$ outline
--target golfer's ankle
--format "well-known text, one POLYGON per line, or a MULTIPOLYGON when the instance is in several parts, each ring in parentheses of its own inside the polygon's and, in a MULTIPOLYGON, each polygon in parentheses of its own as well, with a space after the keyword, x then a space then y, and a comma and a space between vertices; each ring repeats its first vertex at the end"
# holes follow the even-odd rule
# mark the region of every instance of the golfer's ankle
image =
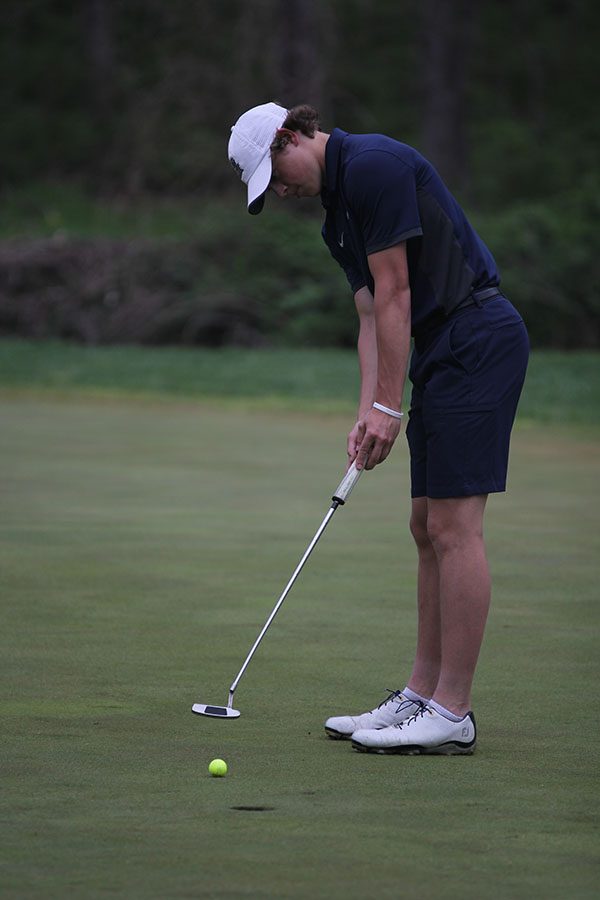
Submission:
POLYGON ((429 700, 429 694, 423 694, 414 690, 414 689, 407 686, 403 689, 402 694, 409 700, 415 703, 427 703, 429 700))
POLYGON ((470 695, 452 695, 439 690, 436 690, 430 700, 452 714, 460 718, 464 717, 471 709, 471 700, 470 695))

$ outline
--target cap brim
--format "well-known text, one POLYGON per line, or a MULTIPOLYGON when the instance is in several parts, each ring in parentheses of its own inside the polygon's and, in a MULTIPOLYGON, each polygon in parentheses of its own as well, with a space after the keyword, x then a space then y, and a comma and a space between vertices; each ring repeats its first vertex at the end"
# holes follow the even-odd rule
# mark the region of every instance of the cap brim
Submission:
POLYGON ((269 151, 260 163, 250 179, 248 183, 248 200, 247 202, 248 212, 253 215, 257 215, 262 211, 265 199, 265 195, 272 177, 272 165, 270 153, 269 151))

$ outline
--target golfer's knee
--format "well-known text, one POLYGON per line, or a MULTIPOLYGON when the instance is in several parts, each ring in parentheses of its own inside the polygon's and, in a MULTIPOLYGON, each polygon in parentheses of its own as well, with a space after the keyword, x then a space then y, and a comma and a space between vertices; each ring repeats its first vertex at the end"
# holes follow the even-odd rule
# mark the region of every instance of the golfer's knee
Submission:
POLYGON ((426 509, 424 513, 413 511, 410 520, 410 530, 414 540, 419 550, 431 550, 431 544, 427 527, 427 516, 426 509))
POLYGON ((447 554, 457 547, 458 543, 456 535, 450 529, 442 528, 438 522, 432 522, 428 528, 429 539, 437 557, 439 557, 447 554))
POLYGON ((479 527, 470 526, 466 523, 455 518, 430 512, 427 521, 427 536, 438 557, 467 548, 483 538, 479 527))

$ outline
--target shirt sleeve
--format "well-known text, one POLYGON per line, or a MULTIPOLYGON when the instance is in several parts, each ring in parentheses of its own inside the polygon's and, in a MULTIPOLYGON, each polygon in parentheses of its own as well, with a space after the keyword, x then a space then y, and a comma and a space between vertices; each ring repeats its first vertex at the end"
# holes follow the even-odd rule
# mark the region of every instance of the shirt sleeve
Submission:
POLYGON ((358 154, 347 166, 344 183, 345 197, 356 224, 362 235, 367 255, 381 251, 423 233, 418 209, 416 175, 413 167, 396 155, 388 151, 374 149, 358 154))
POLYGON ((355 264, 349 253, 342 247, 333 240, 329 240, 325 226, 323 226, 322 233, 323 238, 332 256, 341 267, 345 274, 353 294, 366 285, 366 280, 355 264))

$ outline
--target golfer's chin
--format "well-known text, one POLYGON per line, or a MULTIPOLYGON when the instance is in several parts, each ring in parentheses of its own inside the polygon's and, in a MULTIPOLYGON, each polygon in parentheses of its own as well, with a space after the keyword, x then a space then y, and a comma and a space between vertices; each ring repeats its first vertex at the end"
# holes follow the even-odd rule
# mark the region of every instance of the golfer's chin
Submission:
POLYGON ((302 199, 311 198, 315 197, 320 196, 321 191, 320 187, 316 188, 313 186, 307 187, 299 188, 295 195, 295 199, 302 199))

